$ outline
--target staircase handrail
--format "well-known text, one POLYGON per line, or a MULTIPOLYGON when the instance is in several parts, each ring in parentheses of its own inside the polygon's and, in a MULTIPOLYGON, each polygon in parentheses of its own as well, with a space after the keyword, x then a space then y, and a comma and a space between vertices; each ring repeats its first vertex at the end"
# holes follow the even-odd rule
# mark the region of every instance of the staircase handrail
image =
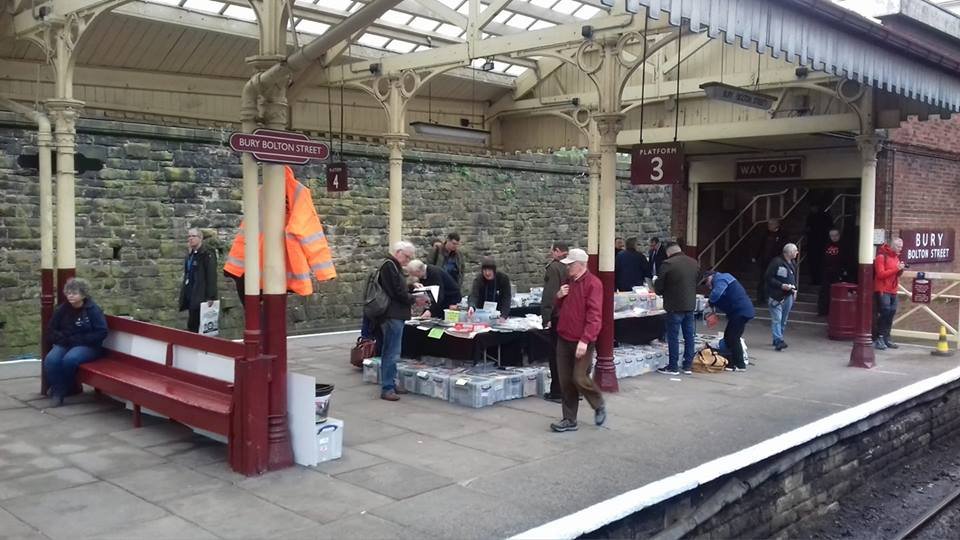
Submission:
MULTIPOLYGON (((826 212, 830 210, 841 200, 845 202, 841 205, 841 213, 833 218, 833 225, 836 226, 840 221, 841 233, 843 220, 846 216, 845 206, 846 206, 845 199, 857 199, 861 196, 858 194, 838 194, 833 200, 825 209, 826 212)), ((804 261, 807 255, 805 245, 807 242, 807 235, 805 234, 798 239, 797 246, 800 247, 800 255, 797 263, 798 265, 804 261)))
MULTIPOLYGON (((800 187, 786 188, 778 192, 756 195, 698 255, 698 262, 702 262, 703 258, 709 253, 714 255, 715 246, 724 238, 746 213, 754 208, 760 200, 781 197, 782 215, 776 218, 782 219, 789 215, 806 196, 809 190, 800 187), (794 202, 788 209, 783 209, 782 198, 792 191, 794 192, 794 202)), ((750 237, 752 232, 761 223, 768 220, 772 217, 768 215, 764 220, 754 221, 744 233, 729 248, 723 256, 713 262, 710 266, 710 270, 716 269, 746 238, 750 237)))

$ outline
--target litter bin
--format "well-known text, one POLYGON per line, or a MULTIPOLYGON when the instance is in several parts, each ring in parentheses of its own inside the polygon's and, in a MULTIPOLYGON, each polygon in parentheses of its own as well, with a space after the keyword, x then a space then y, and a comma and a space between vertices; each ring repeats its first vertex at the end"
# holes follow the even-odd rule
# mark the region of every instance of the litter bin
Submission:
POLYGON ((833 340, 851 340, 855 337, 857 314, 857 285, 849 283, 836 283, 830 286, 830 309, 828 317, 828 337, 833 340))

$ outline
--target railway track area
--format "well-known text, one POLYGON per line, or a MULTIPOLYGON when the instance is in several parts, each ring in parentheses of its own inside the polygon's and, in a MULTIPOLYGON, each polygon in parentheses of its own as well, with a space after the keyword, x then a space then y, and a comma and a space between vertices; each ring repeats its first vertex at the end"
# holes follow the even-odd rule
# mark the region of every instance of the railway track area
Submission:
POLYGON ((900 467, 889 469, 878 477, 866 479, 862 486, 833 504, 825 514, 808 520, 790 534, 790 538, 807 538, 821 540, 901 540, 912 539, 935 540, 960 537, 960 436, 931 445, 927 449, 912 456, 900 467))

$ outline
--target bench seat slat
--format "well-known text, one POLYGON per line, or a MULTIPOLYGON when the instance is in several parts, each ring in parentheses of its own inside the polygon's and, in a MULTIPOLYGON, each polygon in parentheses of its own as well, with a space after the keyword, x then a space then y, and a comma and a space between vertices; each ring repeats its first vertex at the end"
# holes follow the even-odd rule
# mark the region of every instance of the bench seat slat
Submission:
POLYGON ((135 404, 161 413, 179 422, 224 435, 229 435, 232 398, 230 393, 220 392, 142 368, 134 363, 112 358, 104 358, 81 365, 78 374, 80 381, 102 391, 131 401, 135 404))

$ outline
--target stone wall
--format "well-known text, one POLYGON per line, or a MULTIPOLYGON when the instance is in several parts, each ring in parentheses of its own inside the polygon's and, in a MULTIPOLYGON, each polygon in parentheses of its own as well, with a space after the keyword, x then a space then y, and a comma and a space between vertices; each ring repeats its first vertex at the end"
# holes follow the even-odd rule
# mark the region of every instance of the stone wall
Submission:
MULTIPOLYGON (((218 130, 170 128, 86 119, 78 124, 78 152, 104 161, 104 170, 78 177, 76 185, 78 275, 92 280, 95 298, 109 313, 183 328, 186 317, 175 310, 187 227, 198 226, 214 236, 213 242, 225 256, 242 216, 240 159, 225 144, 226 134, 218 130)), ((549 245, 557 238, 583 246, 586 240, 587 177, 581 153, 484 157, 434 154, 407 150, 404 165, 404 234, 426 255, 430 241, 454 230, 461 234, 469 264, 467 279, 471 280, 480 257, 491 254, 522 291, 539 284, 549 245)), ((336 281, 318 284, 314 296, 290 298, 288 314, 290 333, 358 327, 360 293, 367 270, 386 250, 388 166, 384 147, 345 144, 343 158, 349 165, 350 192, 337 196, 326 193, 323 165, 296 168, 298 178, 313 190, 314 201, 332 245, 339 277, 336 281)), ((0 358, 37 351, 39 324, 39 221, 36 171, 20 169, 16 164, 17 155, 35 153, 35 132, 7 116, 0 116, 0 358)), ((623 168, 618 195, 618 235, 670 236, 670 187, 630 187, 623 168)), ((232 282, 220 277, 224 335, 237 338, 242 324, 242 311, 232 282)))
POLYGON ((649 538, 668 531, 664 538, 796 538, 805 518, 821 515, 837 508, 839 500, 859 486, 912 459, 913 455, 936 440, 950 439, 960 433, 960 382, 954 381, 837 430, 823 435, 768 459, 718 478, 701 486, 677 495, 586 535, 590 538, 649 538))

